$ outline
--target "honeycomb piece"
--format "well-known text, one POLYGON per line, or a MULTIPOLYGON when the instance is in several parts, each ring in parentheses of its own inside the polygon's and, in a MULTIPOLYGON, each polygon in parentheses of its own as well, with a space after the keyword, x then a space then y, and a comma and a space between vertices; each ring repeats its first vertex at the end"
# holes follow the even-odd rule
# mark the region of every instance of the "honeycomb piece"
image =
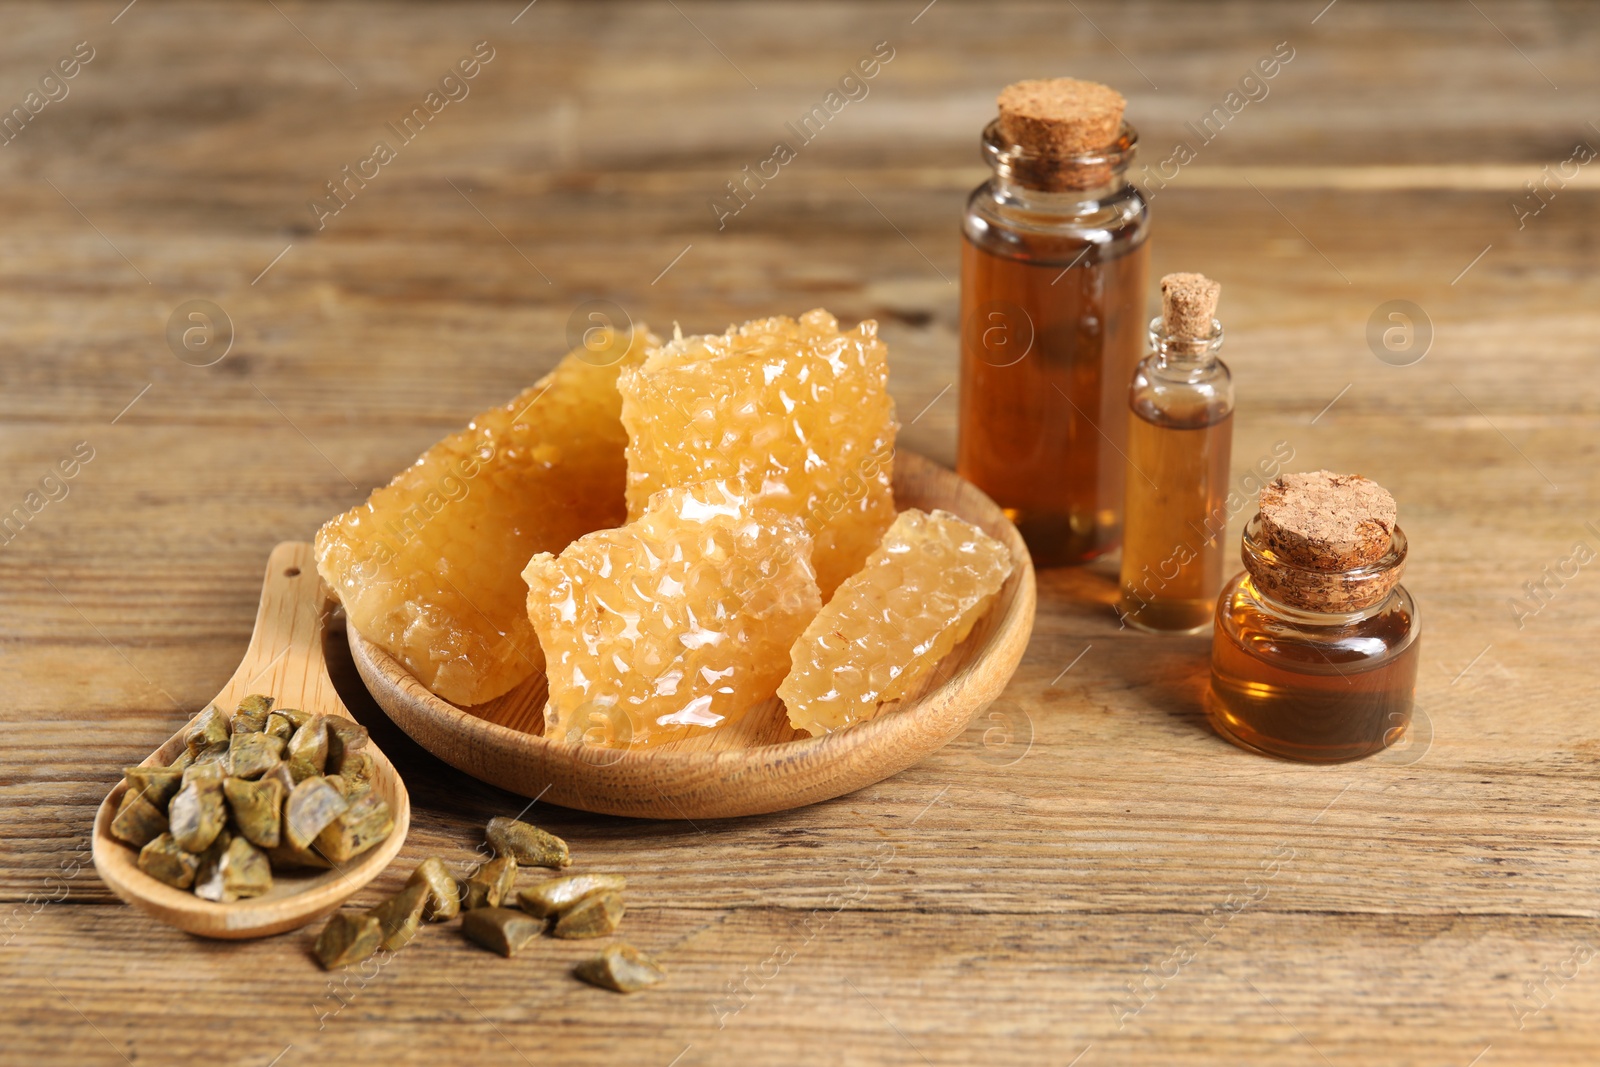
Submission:
POLYGON ((463 430, 442 440, 368 500, 324 524, 314 542, 319 573, 344 604, 350 624, 405 665, 424 686, 457 705, 472 705, 500 696, 543 666, 542 656, 525 611, 520 569, 535 552, 560 550, 580 535, 624 522, 625 440, 615 382, 621 366, 642 361, 646 348, 661 343, 640 326, 630 339, 619 333, 567 354, 553 371, 509 403, 481 414, 463 430))
POLYGON ((721 334, 681 338, 649 354, 643 366, 626 368, 618 382, 623 396, 622 419, 628 433, 628 504, 630 517, 638 517, 651 495, 665 488, 722 480, 760 494, 759 503, 803 520, 816 543, 813 560, 824 600, 849 575, 858 570, 894 518, 891 476, 897 421, 887 387, 887 351, 870 319, 841 334, 835 317, 818 308, 795 320, 785 317, 754 320, 721 334))
POLYGON ((861 570, 847 579, 790 650, 792 669, 778 689, 793 726, 815 736, 873 718, 882 702, 896 700, 968 635, 975 623, 987 612, 1014 565, 1006 546, 949 512, 902 511, 861 570))
POLYGON ((812 542, 800 521, 768 509, 751 507, 747 495, 721 482, 661 491, 634 523, 581 537, 557 557, 544 552, 531 558, 523 574, 529 590, 528 611, 548 659, 549 700, 545 736, 613 747, 652 745, 733 722, 772 696, 787 667, 786 652, 821 607, 810 561, 812 542))

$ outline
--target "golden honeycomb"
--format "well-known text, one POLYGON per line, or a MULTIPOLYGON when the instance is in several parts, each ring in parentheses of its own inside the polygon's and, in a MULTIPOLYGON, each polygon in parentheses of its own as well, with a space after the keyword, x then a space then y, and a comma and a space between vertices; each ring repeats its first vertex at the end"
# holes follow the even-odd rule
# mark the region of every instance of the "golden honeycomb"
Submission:
POLYGON ((787 651, 821 606, 811 562, 811 538, 799 520, 751 504, 747 493, 726 483, 715 482, 658 492, 635 522, 582 536, 558 555, 534 555, 525 568, 528 613, 546 655, 549 690, 545 736, 619 747, 655 745, 730 723, 772 697, 787 668, 787 651))
POLYGON ((1014 566, 1007 547, 948 511, 902 511, 861 570, 847 579, 790 650, 791 670, 778 689, 792 725, 815 736, 873 718, 882 702, 898 699, 964 638, 988 609, 1014 566))
POLYGON ((622 420, 628 432, 628 515, 638 518, 650 498, 662 489, 720 480, 757 494, 761 504, 802 520, 816 542, 813 560, 824 600, 863 563, 895 516, 891 486, 894 441, 898 426, 887 386, 887 351, 870 319, 843 333, 830 313, 816 308, 795 320, 784 316, 754 320, 720 335, 680 337, 621 374, 622 420))
POLYGON ((368 500, 324 524, 314 540, 319 573, 345 606, 350 626, 397 658, 429 690, 458 705, 474 705, 501 695, 544 665, 525 607, 526 590, 518 573, 535 552, 559 551, 584 533, 624 522, 625 445, 616 380, 622 367, 642 362, 646 349, 661 342, 640 326, 632 335, 611 335, 566 355, 552 372, 510 402, 480 414, 465 429, 440 441, 368 500))

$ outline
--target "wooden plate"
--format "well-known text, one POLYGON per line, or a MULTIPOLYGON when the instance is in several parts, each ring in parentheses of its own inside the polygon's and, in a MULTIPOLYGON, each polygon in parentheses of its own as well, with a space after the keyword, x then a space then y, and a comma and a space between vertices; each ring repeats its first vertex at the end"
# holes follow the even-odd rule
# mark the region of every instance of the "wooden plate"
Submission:
POLYGON ((836 797, 882 780, 923 759, 962 733, 974 716, 1000 695, 1019 663, 1031 634, 1036 598, 1032 561, 1016 528, 988 497, 953 473, 913 453, 896 454, 894 490, 899 507, 941 508, 969 520, 1009 547, 1016 565, 992 609, 920 685, 868 723, 814 739, 790 728, 776 698, 735 727, 645 750, 620 750, 552 741, 541 736, 546 690, 542 672, 499 699, 460 709, 427 690, 393 658, 348 627, 353 660, 377 703, 412 738, 437 757, 472 776, 516 793, 591 812, 660 819, 719 818, 785 810, 836 797))

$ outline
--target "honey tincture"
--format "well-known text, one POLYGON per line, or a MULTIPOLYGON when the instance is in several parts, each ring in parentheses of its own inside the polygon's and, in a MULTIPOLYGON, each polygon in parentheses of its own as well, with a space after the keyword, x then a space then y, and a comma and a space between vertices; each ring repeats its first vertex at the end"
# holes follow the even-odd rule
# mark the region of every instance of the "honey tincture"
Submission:
POLYGON ((1195 633, 1210 626, 1222 580, 1227 519, 1226 498, 1232 435, 1233 389, 1230 370, 1216 357, 1224 335, 1214 315, 1221 286, 1200 274, 1177 273, 1162 278, 1163 315, 1150 322, 1150 354, 1137 365, 1129 391, 1130 423, 1127 451, 1126 500, 1118 614, 1124 624, 1150 632, 1195 633))
POLYGON ((1218 599, 1207 713, 1216 730, 1242 747, 1285 758, 1311 762, 1339 762, 1371 756, 1400 741, 1411 721, 1420 644, 1416 604, 1399 581, 1409 549, 1390 494, 1365 477, 1319 472, 1282 475, 1262 490, 1259 513, 1247 525, 1241 547, 1246 570, 1230 582, 1218 599))
POLYGON ((982 153, 995 175, 970 195, 962 225, 961 354, 958 472, 994 498, 1018 527, 1037 565, 1084 563, 1116 548, 1121 536, 1125 451, 1128 428, 1127 382, 1142 353, 1149 208, 1125 175, 1136 151, 1137 133, 1122 118, 1126 101, 1112 89, 1096 83, 1061 78, 1018 82, 998 97, 999 115, 983 132, 982 153))

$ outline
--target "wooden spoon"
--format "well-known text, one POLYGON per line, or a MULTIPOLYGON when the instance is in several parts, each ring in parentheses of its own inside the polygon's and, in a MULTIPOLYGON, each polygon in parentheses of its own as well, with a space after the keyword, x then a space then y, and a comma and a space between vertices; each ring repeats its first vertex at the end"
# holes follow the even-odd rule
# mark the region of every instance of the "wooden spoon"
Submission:
MULTIPOLYGON (((110 835, 110 825, 128 785, 120 780, 97 810, 92 839, 93 860, 100 877, 118 896, 164 922, 197 935, 227 940, 262 937, 295 929, 329 913, 385 869, 403 844, 409 827, 410 803, 404 784, 388 759, 369 741, 374 767, 373 786, 389 804, 395 824, 392 833, 377 845, 334 870, 274 872, 272 890, 260 897, 225 903, 211 902, 156 880, 137 868, 137 851, 110 835)), ((243 661, 213 702, 225 714, 232 715, 242 697, 256 693, 273 696, 279 706, 352 718, 333 687, 323 654, 323 635, 331 601, 316 572, 311 544, 288 542, 278 544, 269 557, 254 631, 243 661)), ((187 724, 141 764, 166 766, 184 749, 187 724)))

